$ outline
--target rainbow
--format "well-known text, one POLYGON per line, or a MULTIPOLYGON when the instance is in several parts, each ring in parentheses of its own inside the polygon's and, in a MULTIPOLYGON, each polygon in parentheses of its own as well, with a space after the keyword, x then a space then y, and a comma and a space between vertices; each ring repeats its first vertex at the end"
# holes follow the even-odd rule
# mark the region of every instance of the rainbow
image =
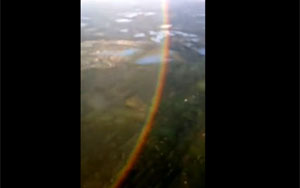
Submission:
MULTIPOLYGON (((167 28, 165 36, 162 47, 162 54, 157 83, 155 92, 154 96, 152 100, 152 105, 150 109, 144 125, 140 135, 133 150, 130 155, 125 165, 121 170, 117 176, 116 180, 112 186, 112 188, 120 188, 134 166, 141 152, 152 129, 154 122, 155 117, 158 111, 159 106, 162 98, 163 89, 165 84, 168 64, 169 54, 170 39, 169 35, 169 31, 167 28)), ((162 0, 163 20, 163 25, 170 25, 169 19, 168 12, 168 0, 162 0)))

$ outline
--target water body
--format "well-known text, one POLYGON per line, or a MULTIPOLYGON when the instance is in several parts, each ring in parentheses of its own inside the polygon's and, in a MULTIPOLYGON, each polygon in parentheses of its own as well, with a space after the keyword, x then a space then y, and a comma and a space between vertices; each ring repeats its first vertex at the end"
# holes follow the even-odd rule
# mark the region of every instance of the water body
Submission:
POLYGON ((119 23, 128 23, 133 21, 131 19, 127 19, 122 18, 114 20, 119 23))
POLYGON ((159 53, 158 55, 154 55, 145 57, 140 59, 135 63, 143 65, 147 64, 150 64, 157 63, 157 64, 161 62, 161 56, 159 53))

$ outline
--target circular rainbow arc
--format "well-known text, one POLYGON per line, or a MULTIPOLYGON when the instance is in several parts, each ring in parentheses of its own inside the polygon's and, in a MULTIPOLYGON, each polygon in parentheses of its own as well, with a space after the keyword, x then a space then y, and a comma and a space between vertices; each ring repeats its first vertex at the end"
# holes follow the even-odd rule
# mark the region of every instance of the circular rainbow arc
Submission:
MULTIPOLYGON (((158 111, 159 106, 162 98, 163 89, 165 84, 167 72, 167 68, 169 56, 170 39, 169 34, 168 28, 165 32, 165 36, 162 47, 162 54, 157 83, 154 96, 152 100, 152 105, 150 109, 144 125, 140 135, 133 150, 130 155, 124 167, 123 167, 118 175, 116 180, 112 187, 115 188, 120 188, 132 169, 138 158, 141 152, 152 129, 154 122, 155 117, 158 111)), ((168 12, 168 0, 162 0, 163 22, 164 25, 168 25, 170 24, 168 12)))

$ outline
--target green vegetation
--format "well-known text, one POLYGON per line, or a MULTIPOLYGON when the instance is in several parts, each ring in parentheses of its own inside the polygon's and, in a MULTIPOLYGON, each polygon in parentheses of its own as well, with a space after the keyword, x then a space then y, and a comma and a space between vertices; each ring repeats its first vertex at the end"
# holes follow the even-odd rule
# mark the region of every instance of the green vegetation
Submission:
POLYGON ((167 77, 167 81, 159 111, 155 121, 155 124, 146 146, 136 165, 124 185, 124 187, 153 187, 158 188, 175 187, 204 187, 205 169, 205 108, 204 99, 205 95, 204 90, 204 59, 202 62, 179 64, 170 64, 169 72, 167 77))

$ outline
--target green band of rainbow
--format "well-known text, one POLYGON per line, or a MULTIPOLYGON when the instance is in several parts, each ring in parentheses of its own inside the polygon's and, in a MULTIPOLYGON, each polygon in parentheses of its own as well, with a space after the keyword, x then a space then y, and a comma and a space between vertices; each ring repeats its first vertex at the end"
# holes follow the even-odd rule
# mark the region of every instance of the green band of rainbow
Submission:
MULTIPOLYGON (((117 177, 116 182, 111 186, 114 188, 120 188, 132 169, 138 158, 141 152, 152 129, 154 122, 155 117, 157 113, 162 97, 163 89, 165 84, 166 78, 168 61, 169 55, 169 51, 170 39, 168 33, 166 33, 163 43, 162 48, 162 54, 157 83, 155 94, 152 100, 152 105, 150 109, 141 133, 134 148, 129 157, 125 165, 121 170, 117 177)), ((167 0, 162 0, 163 20, 163 24, 169 24, 168 8, 168 4, 167 0)))

